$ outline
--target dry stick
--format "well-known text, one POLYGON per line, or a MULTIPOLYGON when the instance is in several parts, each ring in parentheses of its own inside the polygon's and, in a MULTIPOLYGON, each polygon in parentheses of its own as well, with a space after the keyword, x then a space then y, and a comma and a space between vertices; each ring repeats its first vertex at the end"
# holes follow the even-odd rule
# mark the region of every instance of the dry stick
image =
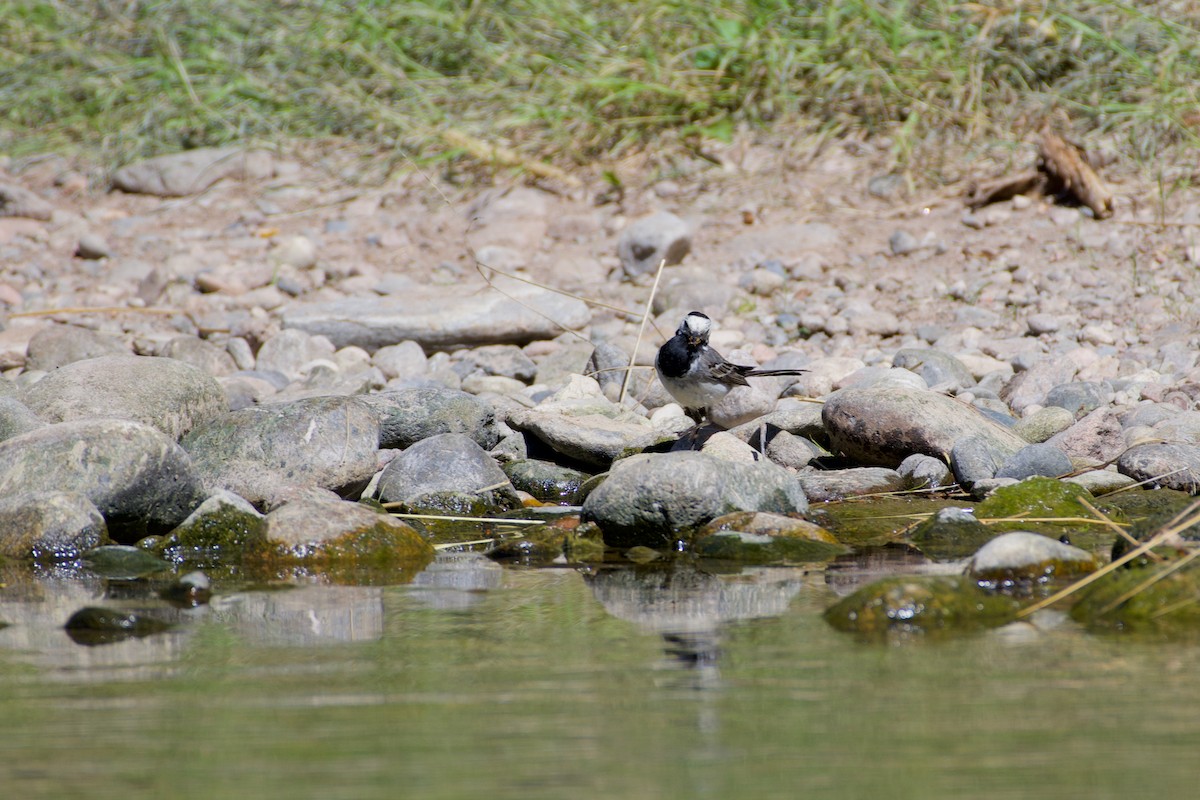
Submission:
POLYGON ((58 314, 91 313, 103 313, 107 314, 124 313, 138 313, 168 315, 187 315, 184 311, 176 309, 168 309, 145 307, 68 307, 19 312, 10 314, 8 318, 22 318, 44 316, 52 316, 58 314))
MULTIPOLYGON (((1085 498, 1080 497, 1079 501, 1086 509, 1097 517, 1108 527, 1134 547, 1138 546, 1140 543, 1117 523, 1097 508, 1085 498)), ((1152 552, 1147 554, 1156 560, 1161 561, 1161 558, 1156 554, 1152 552)))
POLYGON ((635 343, 631 353, 628 368, 623 379, 617 405, 623 405, 626 395, 630 375, 633 369, 644 333, 647 321, 649 317, 653 301, 659 285, 662 272, 666 264, 665 257, 660 261, 651 290, 647 299, 635 343))
POLYGON ((1050 596, 1021 610, 1016 614, 1016 618, 1024 618, 1076 592, 1134 559, 1140 556, 1199 521, 1200 514, 1194 514, 1200 507, 1200 500, 1190 504, 1149 540, 1103 568, 1081 579, 1050 596))
POLYGON ((1187 556, 1181 558, 1124 593, 1103 607, 1097 614, 1101 615, 1106 614, 1148 587, 1164 579, 1200 556, 1200 547, 1189 552, 1187 556))

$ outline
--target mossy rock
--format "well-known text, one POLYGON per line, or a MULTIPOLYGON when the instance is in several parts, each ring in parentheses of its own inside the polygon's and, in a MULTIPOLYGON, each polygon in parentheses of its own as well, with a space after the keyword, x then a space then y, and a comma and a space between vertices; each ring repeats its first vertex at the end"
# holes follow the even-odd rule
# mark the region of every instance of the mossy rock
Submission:
POLYGON ((73 613, 64 626, 69 637, 77 643, 89 646, 114 643, 131 637, 144 637, 167 630, 171 626, 163 621, 139 612, 118 610, 101 607, 85 607, 73 613))
POLYGON ((898 497, 866 500, 850 500, 813 505, 806 514, 807 518, 827 529, 841 542, 855 548, 881 546, 902 540, 918 518, 950 506, 963 505, 946 499, 933 500, 921 498, 898 497))
POLYGON ((1082 487, 1053 478, 1043 477, 1031 477, 1010 486, 1001 487, 976 506, 975 515, 981 519, 1000 519, 1015 518, 1010 522, 997 522, 992 527, 996 532, 1019 529, 1036 529, 1033 524, 1023 521, 1020 517, 1044 518, 1049 517, 1067 517, 1076 518, 1087 515, 1086 509, 1080 502, 1081 498, 1091 500, 1091 495, 1082 487))
POLYGON ((282 555, 286 558, 297 558, 308 565, 331 564, 354 564, 372 566, 388 566, 403 562, 421 562, 422 566, 433 558, 434 552, 433 546, 410 526, 397 524, 393 521, 382 520, 377 524, 351 531, 334 538, 306 548, 300 553, 285 549, 282 555))
POLYGON ((266 522, 262 515, 230 505, 221 505, 208 513, 194 514, 182 524, 164 536, 142 541, 160 556, 176 562, 235 562, 265 552, 267 548, 266 522))
POLYGON ((910 539, 925 555, 936 560, 954 560, 969 556, 995 537, 997 533, 979 521, 971 509, 959 507, 942 508, 911 531, 910 539))
POLYGON ((566 520, 556 523, 530 527, 523 531, 523 537, 510 539, 499 543, 486 554, 491 558, 503 562, 517 562, 525 564, 548 564, 563 558, 567 563, 593 562, 604 560, 605 548, 599 528, 593 524, 587 523, 580 525, 576 516, 573 522, 566 520))
POLYGON ((832 543, 811 539, 801 535, 787 534, 774 535, 731 530, 712 533, 696 538, 690 551, 702 558, 756 564, 788 565, 828 561, 850 552, 850 548, 836 542, 832 543))
POLYGON ((1112 571, 1083 589, 1071 610, 1072 618, 1092 628, 1195 632, 1200 632, 1200 566, 1194 562, 1183 568, 1168 572, 1173 563, 1168 562, 1112 571))
POLYGON ((942 633, 963 632, 998 626, 1012 621, 1021 604, 1010 597, 990 593, 980 588, 976 582, 966 577, 932 576, 906 576, 889 578, 867 585, 830 607, 824 614, 826 621, 839 630, 875 637, 893 633, 942 633))
POLYGON ((172 565, 139 547, 120 545, 106 545, 89 550, 82 555, 82 559, 92 572, 103 577, 114 580, 131 580, 144 577, 170 569, 172 565))
MULTIPOLYGON (((1132 538, 1140 542, 1148 540, 1194 502, 1196 498, 1186 493, 1168 489, 1123 493, 1098 503, 1098 508, 1113 517, 1116 521, 1128 524, 1126 531, 1132 538)), ((1123 537, 1117 537, 1113 542, 1111 558, 1117 560, 1134 547, 1123 537)), ((1180 538, 1185 541, 1200 541, 1200 522, 1180 531, 1180 538)), ((1147 556, 1131 561, 1132 567, 1150 563, 1147 556)), ((1160 555, 1171 556, 1175 549, 1165 547, 1156 550, 1160 555)))
POLYGON ((514 502, 497 492, 486 492, 475 494, 447 490, 427 493, 401 507, 407 513, 420 514, 481 517, 486 516, 494 516, 520 507, 519 502, 514 502))
POLYGON ((559 466, 550 462, 530 459, 513 461, 501 466, 516 490, 524 491, 543 503, 578 505, 581 501, 579 495, 581 486, 590 476, 583 472, 559 466))

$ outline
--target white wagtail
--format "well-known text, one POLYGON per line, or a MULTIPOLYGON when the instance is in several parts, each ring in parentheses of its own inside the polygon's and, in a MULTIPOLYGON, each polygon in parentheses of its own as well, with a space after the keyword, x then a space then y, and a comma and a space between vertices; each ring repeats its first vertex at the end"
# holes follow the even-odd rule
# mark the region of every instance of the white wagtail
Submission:
POLYGON ((659 379, 670 395, 684 408, 685 412, 698 426, 713 406, 720 402, 733 387, 748 385, 747 377, 794 376, 806 372, 798 369, 761 370, 751 366, 732 364, 708 344, 712 323, 709 317, 699 311, 692 311, 685 316, 674 336, 659 349, 655 363, 659 379))

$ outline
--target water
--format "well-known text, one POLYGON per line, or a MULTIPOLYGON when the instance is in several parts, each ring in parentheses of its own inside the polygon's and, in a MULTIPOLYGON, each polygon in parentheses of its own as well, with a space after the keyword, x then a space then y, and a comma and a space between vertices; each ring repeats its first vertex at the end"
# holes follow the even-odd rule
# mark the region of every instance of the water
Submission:
POLYGON ((467 555, 444 558, 406 585, 335 585, 313 577, 290 589, 253 590, 220 585, 212 607, 177 613, 179 624, 166 633, 99 646, 75 645, 60 625, 80 605, 122 603, 101 580, 10 572, 0 593, 0 618, 15 624, 0 631, 0 782, 4 797, 23 798, 636 798, 912 797, 1065 798, 1189 797, 1195 794, 1200 701, 1196 644, 1087 634, 1055 614, 967 638, 864 643, 830 629, 818 614, 849 587, 846 576, 791 569, 758 569, 727 573, 507 568, 467 555))

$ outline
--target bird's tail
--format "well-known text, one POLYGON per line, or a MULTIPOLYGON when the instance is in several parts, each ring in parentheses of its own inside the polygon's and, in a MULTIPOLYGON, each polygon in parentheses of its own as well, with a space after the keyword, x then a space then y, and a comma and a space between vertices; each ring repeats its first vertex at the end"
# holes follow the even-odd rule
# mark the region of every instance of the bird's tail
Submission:
POLYGON ((809 370, 801 369, 773 369, 761 370, 755 369, 745 373, 746 377, 764 377, 787 376, 798 376, 807 373, 809 370))

